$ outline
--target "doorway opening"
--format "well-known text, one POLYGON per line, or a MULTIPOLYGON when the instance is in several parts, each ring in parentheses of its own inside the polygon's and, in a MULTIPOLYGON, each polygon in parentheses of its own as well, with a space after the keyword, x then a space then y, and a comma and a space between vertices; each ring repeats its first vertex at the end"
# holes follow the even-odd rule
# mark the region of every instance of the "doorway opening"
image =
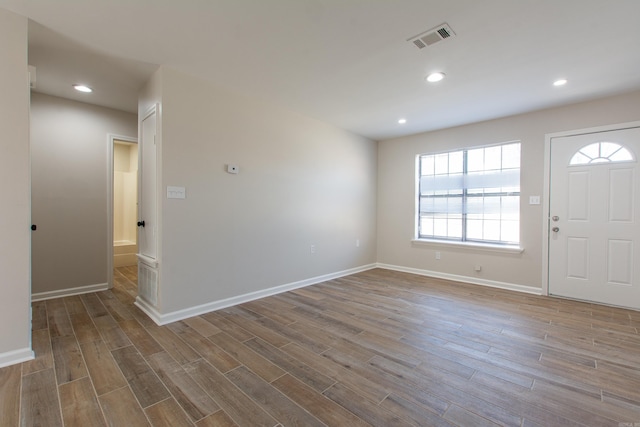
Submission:
POLYGON ((138 243, 136 222, 138 217, 138 144, 135 138, 110 135, 109 140, 111 173, 109 197, 110 205, 109 210, 110 214, 108 247, 109 260, 108 264, 109 274, 109 287, 113 287, 114 279, 123 279, 122 275, 127 277, 132 284, 136 284, 137 280, 131 280, 137 276, 137 263, 138 243))

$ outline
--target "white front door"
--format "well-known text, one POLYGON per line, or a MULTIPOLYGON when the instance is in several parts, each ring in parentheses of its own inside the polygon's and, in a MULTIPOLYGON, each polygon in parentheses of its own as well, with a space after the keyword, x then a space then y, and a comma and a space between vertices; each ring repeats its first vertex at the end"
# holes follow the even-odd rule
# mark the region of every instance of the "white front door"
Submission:
POLYGON ((552 138, 551 143, 549 218, 549 294, 636 309, 640 309, 640 170, 637 163, 640 152, 640 128, 628 129, 552 138))
POLYGON ((143 118, 141 125, 141 138, 139 150, 140 190, 139 199, 138 242, 140 254, 152 259, 156 259, 157 255, 157 180, 156 123, 157 119, 156 114, 156 107, 143 118))

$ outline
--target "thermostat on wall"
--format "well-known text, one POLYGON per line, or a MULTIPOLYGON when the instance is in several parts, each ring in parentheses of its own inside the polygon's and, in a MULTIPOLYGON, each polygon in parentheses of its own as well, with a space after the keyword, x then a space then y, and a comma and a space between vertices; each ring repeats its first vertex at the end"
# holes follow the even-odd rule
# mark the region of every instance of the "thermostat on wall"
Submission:
POLYGON ((239 167, 236 165, 228 164, 226 168, 226 171, 231 174, 238 174, 239 172, 239 167))

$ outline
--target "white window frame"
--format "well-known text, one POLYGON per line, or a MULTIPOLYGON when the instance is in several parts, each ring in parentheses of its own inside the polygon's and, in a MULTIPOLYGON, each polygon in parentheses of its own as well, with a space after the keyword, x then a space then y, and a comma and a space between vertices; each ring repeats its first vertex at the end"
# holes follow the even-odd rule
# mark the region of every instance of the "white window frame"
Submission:
MULTIPOLYGON (((416 156, 416 186, 415 199, 416 203, 415 218, 415 237, 412 242, 421 245, 452 245, 466 247, 477 247, 500 252, 522 252, 520 245, 521 226, 520 203, 520 186, 519 179, 521 168, 521 141, 517 140, 495 144, 467 147, 441 152, 422 153, 416 156), (421 233, 421 197, 424 197, 421 191, 422 177, 421 170, 423 158, 428 157, 436 158, 436 156, 449 155, 458 155, 462 152, 464 166, 461 172, 464 178, 460 178, 456 172, 452 173, 450 168, 445 174, 440 175, 434 170, 434 175, 428 174, 424 176, 442 177, 449 178, 455 175, 455 179, 469 180, 473 179, 473 173, 469 173, 467 169, 469 151, 507 146, 518 143, 520 150, 517 168, 503 166, 503 160, 501 156, 499 168, 484 169, 484 171, 497 171, 501 174, 517 170, 518 177, 517 182, 517 191, 491 193, 493 196, 500 197, 508 196, 517 197, 518 215, 517 223, 518 229, 518 241, 506 241, 481 239, 468 237, 467 218, 468 214, 465 207, 461 210, 461 230, 460 237, 438 236, 431 233, 421 233)), ((468 196, 466 188, 462 188, 461 203, 465 206, 472 197, 468 196)), ((499 222, 501 227, 504 220, 500 217, 499 222)), ((482 167, 487 167, 485 162, 482 167)), ((484 192, 482 198, 486 197, 484 192)))

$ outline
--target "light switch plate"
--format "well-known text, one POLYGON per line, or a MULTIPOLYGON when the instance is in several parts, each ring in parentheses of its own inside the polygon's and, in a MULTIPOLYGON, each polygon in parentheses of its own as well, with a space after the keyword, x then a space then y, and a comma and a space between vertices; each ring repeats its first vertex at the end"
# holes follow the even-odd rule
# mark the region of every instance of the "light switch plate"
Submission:
POLYGON ((170 199, 185 199, 186 197, 186 191, 185 187, 184 187, 167 186, 167 198, 170 199))
POLYGON ((531 205, 540 205, 540 196, 530 196, 529 203, 531 205))

